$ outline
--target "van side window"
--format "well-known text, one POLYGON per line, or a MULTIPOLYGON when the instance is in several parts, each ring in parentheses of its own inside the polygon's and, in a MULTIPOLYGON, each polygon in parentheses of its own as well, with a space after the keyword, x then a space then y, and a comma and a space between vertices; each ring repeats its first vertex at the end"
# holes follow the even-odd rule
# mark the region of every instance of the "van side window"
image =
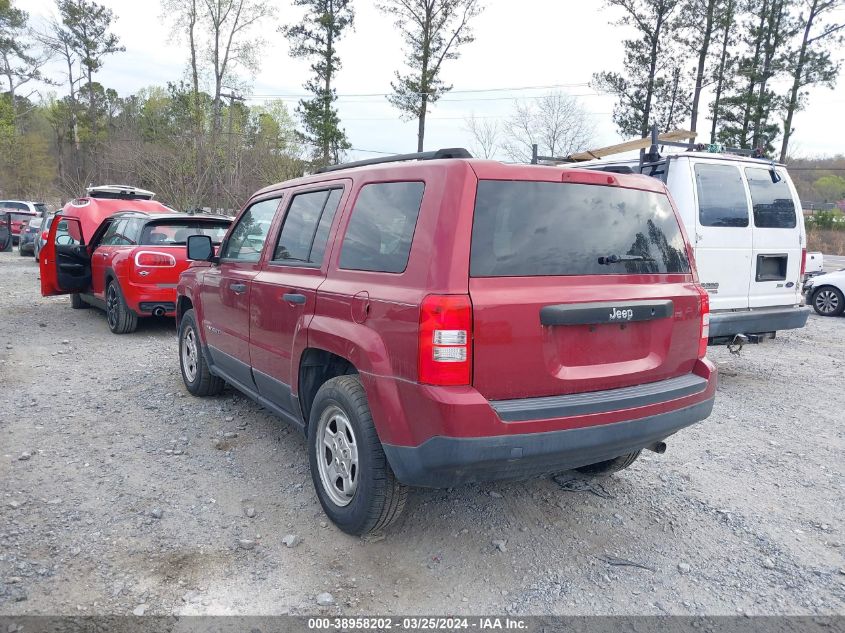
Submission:
POLYGON ((424 191, 424 182, 391 182, 365 185, 360 191, 343 241, 339 265, 343 269, 396 273, 405 272, 424 191))
POLYGON ((335 215, 343 190, 338 188, 295 195, 290 203, 278 241, 274 251, 273 261, 285 263, 303 263, 321 265, 325 253, 329 230, 335 215))
POLYGON ((747 198, 740 171, 735 166, 698 163, 694 169, 698 195, 699 211, 699 221, 702 226, 719 227, 747 227, 749 223, 747 198))
POLYGON ((221 259, 255 262, 259 260, 269 229, 279 205, 280 199, 276 198, 258 202, 254 204, 245 212, 241 216, 229 236, 222 250, 221 259))
POLYGON ((749 185, 752 200, 755 226, 761 228, 795 228, 797 224, 795 206, 790 189, 786 181, 781 177, 780 181, 776 183, 772 182, 770 170, 762 168, 746 168, 745 172, 749 185))

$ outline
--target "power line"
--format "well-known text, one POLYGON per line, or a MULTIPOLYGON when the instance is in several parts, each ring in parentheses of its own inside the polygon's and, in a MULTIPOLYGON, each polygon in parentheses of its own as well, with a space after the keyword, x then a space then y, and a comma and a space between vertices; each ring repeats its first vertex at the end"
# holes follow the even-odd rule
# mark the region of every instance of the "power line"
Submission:
MULTIPOLYGON (((580 87, 588 87, 590 83, 584 82, 582 83, 538 85, 530 86, 487 88, 453 90, 447 91, 451 94, 463 94, 493 92, 502 92, 547 89, 569 88, 580 87)), ((306 98, 313 95, 310 93, 282 93, 280 94, 256 94, 249 96, 252 98, 306 98)), ((389 96, 394 93, 343 93, 336 95, 339 98, 368 97, 384 97, 389 96)), ((418 92, 409 94, 419 95, 428 94, 430 97, 433 93, 427 93, 418 92)))

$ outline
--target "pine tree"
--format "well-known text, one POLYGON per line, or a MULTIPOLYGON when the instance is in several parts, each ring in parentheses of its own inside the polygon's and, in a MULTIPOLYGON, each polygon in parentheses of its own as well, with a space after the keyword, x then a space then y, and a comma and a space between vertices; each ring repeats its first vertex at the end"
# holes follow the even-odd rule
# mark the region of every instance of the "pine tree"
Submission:
POLYGON ((391 83, 393 94, 387 99, 410 119, 416 118, 418 122, 418 136, 417 151, 423 151, 426 117, 429 106, 452 88, 439 78, 444 61, 458 59, 460 47, 474 40, 469 24, 483 9, 478 0, 384 0, 378 6, 384 12, 395 17, 397 27, 401 30, 407 47, 406 62, 411 71, 406 74, 396 73, 396 81, 391 83))
POLYGON ((676 121, 679 113, 687 108, 682 97, 686 91, 677 63, 670 63, 675 57, 670 50, 670 43, 676 39, 680 25, 678 18, 681 0, 607 0, 607 6, 624 10, 623 16, 616 24, 621 26, 634 27, 637 36, 624 41, 624 73, 602 72, 594 75, 592 84, 596 89, 617 95, 618 101, 614 108, 613 118, 620 133, 625 136, 648 136, 652 124, 656 122, 662 128, 673 125, 676 121))
POLYGON ((298 111, 305 128, 304 138, 315 147, 315 163, 322 166, 340 160, 340 152, 351 147, 343 130, 334 104, 337 98, 334 86, 334 78, 341 65, 336 46, 346 29, 353 25, 354 11, 350 0, 295 0, 294 5, 307 7, 306 15, 300 23, 281 28, 282 32, 292 41, 290 56, 312 60, 311 69, 314 75, 304 86, 315 96, 300 101, 298 111))
POLYGON ((800 46, 787 70, 791 76, 792 84, 786 103, 782 143, 780 157, 781 162, 786 162, 789 144, 793 130, 793 120, 795 112, 801 108, 806 95, 805 88, 814 85, 824 85, 832 88, 839 73, 840 63, 832 58, 832 50, 842 44, 845 22, 839 21, 824 23, 824 18, 833 11, 841 9, 845 6, 845 0, 805 0, 802 4, 798 18, 798 30, 802 37, 800 46))

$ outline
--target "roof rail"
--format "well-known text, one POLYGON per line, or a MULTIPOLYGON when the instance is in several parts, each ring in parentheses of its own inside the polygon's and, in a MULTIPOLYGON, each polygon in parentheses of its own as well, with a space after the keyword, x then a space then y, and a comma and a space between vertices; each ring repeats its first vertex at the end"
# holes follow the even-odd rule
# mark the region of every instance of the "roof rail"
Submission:
POLYGON ((323 167, 318 169, 315 173, 324 173, 364 166, 375 165, 396 162, 419 160, 454 159, 462 159, 473 158, 470 152, 463 148, 447 148, 434 151, 400 154, 356 161, 323 167))

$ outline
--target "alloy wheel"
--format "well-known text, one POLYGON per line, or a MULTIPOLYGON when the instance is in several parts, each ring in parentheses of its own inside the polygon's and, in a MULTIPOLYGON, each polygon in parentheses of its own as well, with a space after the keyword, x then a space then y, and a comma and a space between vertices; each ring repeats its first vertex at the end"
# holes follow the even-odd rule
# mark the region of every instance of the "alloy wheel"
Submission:
POLYGON ((827 314, 833 314, 839 307, 839 298, 833 290, 822 290, 816 294, 814 301, 816 307, 820 313, 827 314))
POLYGON ((198 351, 195 333, 193 328, 190 327, 186 329, 182 342, 182 365, 188 382, 192 383, 196 380, 198 365, 198 351))
POLYGON ((359 478, 358 447, 353 429, 346 414, 338 406, 329 406, 323 412, 320 418, 316 435, 316 451, 318 466, 322 487, 333 503, 339 506, 346 506, 352 501, 357 487, 359 478))
POLYGON ((116 290, 113 284, 110 284, 107 290, 106 296, 107 312, 107 318, 109 326, 113 329, 117 327, 119 303, 119 298, 116 290))

